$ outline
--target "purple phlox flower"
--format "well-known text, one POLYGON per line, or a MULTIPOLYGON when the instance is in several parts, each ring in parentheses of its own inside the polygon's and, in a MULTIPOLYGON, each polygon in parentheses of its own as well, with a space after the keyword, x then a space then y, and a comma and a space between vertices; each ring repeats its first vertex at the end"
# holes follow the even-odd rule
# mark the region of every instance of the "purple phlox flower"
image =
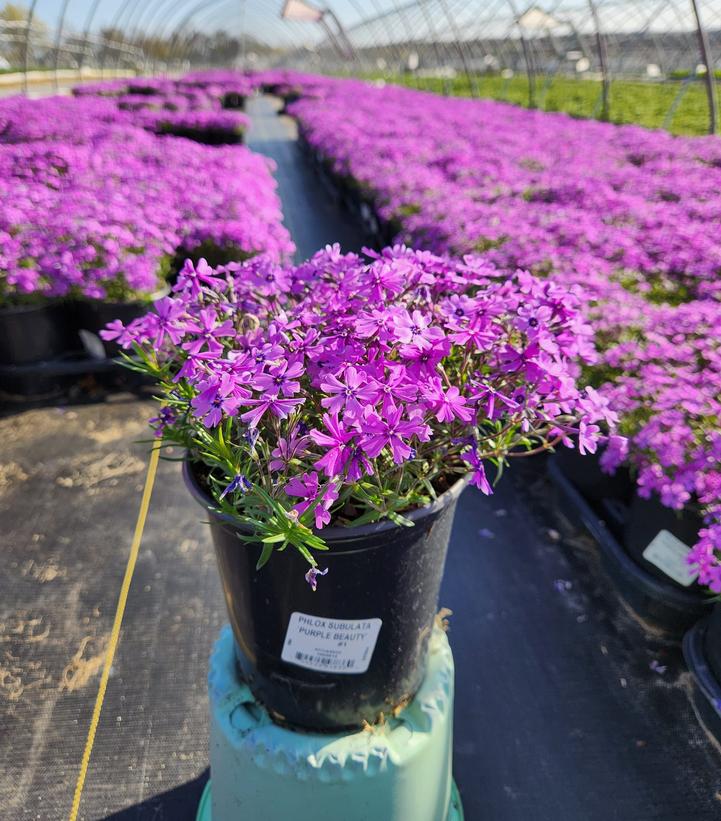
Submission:
POLYGON ((132 328, 126 328, 120 319, 109 322, 105 329, 100 330, 99 334, 101 338, 106 341, 116 341, 118 345, 126 349, 130 347, 134 337, 132 332, 132 328))
POLYGON ((461 454, 461 458, 470 466, 472 470, 471 483, 479 489, 486 495, 491 495, 493 491, 491 486, 487 479, 483 462, 478 453, 477 447, 473 446, 461 454))
POLYGON ((541 304, 536 304, 530 302, 522 304, 518 309, 515 325, 518 329, 526 333, 531 337, 535 337, 545 330, 552 318, 553 312, 549 306, 541 304))
POLYGON ((229 484, 224 489, 220 494, 219 499, 222 500, 226 495, 231 494, 239 490, 244 494, 252 488, 252 483, 242 474, 236 474, 229 484))
POLYGON ((253 360, 258 367, 262 368, 269 364, 273 364, 285 356, 285 351, 280 345, 269 343, 265 343, 262 345, 252 348, 250 352, 253 360))
POLYGON ((434 342, 443 337, 443 332, 438 328, 430 327, 430 320, 418 310, 414 310, 410 313, 404 309, 396 312, 393 317, 393 326, 395 337, 402 344, 424 350, 431 348, 434 342))
POLYGON ((516 409, 516 404, 501 392, 489 385, 481 384, 476 386, 476 393, 470 397, 470 401, 479 404, 485 403, 484 415, 492 421, 501 417, 506 409, 516 409))
POLYGON ((467 398, 461 395, 459 390, 455 385, 444 390, 442 380, 438 378, 433 378, 422 392, 424 400, 435 413, 436 419, 441 422, 451 422, 456 418, 469 423, 474 415, 473 409, 467 405, 467 398))
POLYGON ((377 335, 380 342, 385 342, 391 338, 391 331, 393 324, 394 311, 387 309, 375 309, 369 312, 362 313, 355 322, 355 330, 360 337, 367 338, 372 337, 377 335))
POLYGON ((155 429, 154 435, 159 438, 162 437, 166 428, 172 426, 177 420, 177 414, 174 408, 167 406, 160 408, 158 416, 150 418, 149 422, 155 429))
MULTIPOLYGON (((272 451, 269 466, 272 471, 284 470, 293 458, 298 458, 304 455, 307 451, 307 446, 309 441, 309 437, 301 432, 301 424, 298 424, 293 430, 287 438, 279 438, 276 446, 272 451)), ((303 424, 303 428, 307 427, 303 424)))
POLYGON ((197 319, 191 319, 181 325, 184 331, 191 334, 193 338, 183 343, 182 348, 193 354, 199 353, 206 347, 208 352, 216 354, 222 352, 222 345, 218 340, 219 338, 235 336, 236 331, 233 324, 230 320, 226 320, 219 324, 216 310, 210 307, 200 309, 197 319))
POLYGON ((448 355, 451 349, 450 339, 444 337, 432 340, 429 347, 422 349, 414 345, 404 346, 402 352, 408 374, 415 379, 423 379, 434 375, 438 364, 448 355))
POLYGON ((251 410, 241 414, 241 419, 251 427, 256 427, 266 411, 270 411, 272 415, 282 419, 286 418, 296 407, 304 403, 306 399, 300 398, 282 398, 272 395, 262 398, 245 400, 244 404, 256 406, 251 410))
POLYGON ((364 283, 367 287, 371 301, 382 301, 388 297, 401 292, 407 280, 408 264, 403 264, 398 260, 388 260, 380 258, 366 269, 366 274, 364 278, 364 283))
POLYGON ((616 434, 612 434, 608 439, 604 450, 600 458, 601 469, 606 473, 613 473, 626 459, 628 455, 629 445, 629 441, 626 437, 616 434))
POLYGON ((346 478, 348 483, 353 483, 357 481, 365 475, 374 475, 373 465, 366 456, 361 446, 357 446, 351 449, 350 458, 348 462, 346 478))
POLYGON ((393 365, 387 364, 387 373, 373 378, 372 383, 376 391, 374 403, 381 399, 383 415, 401 404, 415 401, 418 393, 418 385, 416 381, 409 379, 406 367, 402 365, 393 365))
POLYGON ((323 344, 319 342, 320 334, 318 330, 314 328, 309 328, 304 335, 295 337, 291 343, 291 348, 296 355, 300 357, 306 356, 312 360, 318 353, 323 352, 323 344))
POLYGON ((510 399, 513 408, 517 410, 525 407, 528 396, 527 388, 523 386, 519 386, 514 389, 511 394, 510 399))
POLYGON ((201 258, 195 266, 191 259, 186 259, 182 268, 178 275, 177 281, 173 290, 176 292, 187 289, 193 299, 197 298, 201 293, 203 284, 212 290, 222 290, 225 284, 223 279, 215 275, 215 273, 204 258, 201 258))
POLYGON ((399 464, 413 457, 415 450, 406 440, 415 436, 422 441, 428 441, 431 435, 430 428, 417 415, 403 421, 403 408, 389 408, 388 413, 382 418, 373 411, 367 412, 362 421, 362 446, 367 455, 371 458, 377 457, 385 447, 389 447, 395 464, 399 464))
POLYGON ((155 348, 160 347, 167 336, 173 344, 178 344, 184 335, 184 331, 178 320, 182 317, 185 311, 185 306, 182 301, 169 297, 163 297, 154 303, 154 312, 147 314, 145 318, 148 326, 149 336, 154 337, 153 343, 155 348))
POLYGON ((365 407, 374 400, 376 392, 369 383, 366 374, 352 366, 346 367, 340 378, 331 374, 322 377, 320 384, 321 389, 332 396, 321 399, 321 405, 336 415, 342 410, 353 416, 361 415, 365 407))
POLYGON ((501 357, 502 367, 505 372, 514 372, 525 369, 527 370, 530 364, 534 364, 534 359, 540 354, 540 347, 536 342, 532 342, 526 347, 521 350, 519 350, 509 345, 506 346, 501 353, 501 357))
POLYGON ((253 428, 249 427, 242 435, 242 437, 252 451, 255 447, 255 445, 259 436, 259 432, 257 428, 253 428))
POLYGON ((598 425, 592 424, 588 424, 583 420, 579 423, 578 436, 578 448, 580 454, 592 453, 596 452, 598 443, 600 436, 600 429, 598 425))
POLYGON ((328 572, 328 568, 321 570, 316 567, 311 567, 306 573, 304 577, 308 584, 310 585, 313 592, 317 591, 317 580, 319 576, 325 576, 328 572))
POLYGON ((342 472, 351 453, 351 443, 355 435, 354 431, 346 429, 343 423, 338 419, 337 414, 332 414, 325 413, 322 418, 327 433, 313 428, 309 434, 315 443, 328 449, 324 455, 315 463, 316 467, 323 469, 327 476, 332 477, 342 472))
POLYGON ((320 485, 318 474, 316 472, 308 473, 306 472, 301 475, 294 477, 287 482, 284 489, 287 495, 301 497, 305 500, 293 507, 299 514, 303 513, 317 496, 320 485))
POLYGON ((199 386, 201 392, 190 401, 196 416, 202 419, 206 427, 216 427, 220 422, 224 414, 231 416, 235 416, 241 403, 247 400, 248 392, 237 385, 233 378, 225 373, 219 380, 214 380, 203 383, 199 386))
POLYGON ((285 396, 292 396, 300 392, 300 383, 298 379, 304 374, 304 367, 301 359, 285 360, 276 365, 270 367, 269 372, 258 374, 253 383, 253 387, 258 390, 276 394, 281 393, 285 396))
POLYGON ((488 349, 496 339, 499 331, 485 321, 475 318, 467 324, 450 334, 450 339, 455 343, 462 346, 472 345, 478 351, 482 351, 488 349))
POLYGON ((172 382, 177 382, 183 379, 194 380, 200 377, 205 371, 204 362, 215 359, 215 354, 207 351, 199 353, 187 355, 180 368, 173 378, 172 382))
POLYGON ((472 298, 464 294, 453 294, 444 300, 441 306, 441 310, 446 319, 446 325, 451 329, 461 328, 467 325, 472 319, 475 313, 476 305, 476 301, 472 298))
POLYGON ((315 527, 320 529, 329 523, 331 518, 329 510, 338 497, 338 491, 334 483, 329 483, 326 487, 321 489, 318 474, 314 473, 304 473, 299 477, 295 477, 288 482, 284 490, 288 495, 302 497, 303 501, 295 505, 293 509, 301 515, 318 500, 318 503, 314 509, 315 527))

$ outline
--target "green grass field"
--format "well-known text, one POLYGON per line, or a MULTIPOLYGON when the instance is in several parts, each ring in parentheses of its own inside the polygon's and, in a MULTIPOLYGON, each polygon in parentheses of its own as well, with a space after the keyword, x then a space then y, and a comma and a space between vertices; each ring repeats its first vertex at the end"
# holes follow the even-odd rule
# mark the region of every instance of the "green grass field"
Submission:
MULTIPOLYGON (((677 80, 653 82, 622 80, 613 80, 610 89, 610 121, 617 123, 631 123, 653 128, 665 127, 674 134, 698 135, 707 134, 709 129, 708 103, 705 84, 697 79, 687 83, 677 80), (668 116, 675 102, 677 107, 668 116)), ((601 84, 598 80, 537 76, 536 81, 536 100, 538 108, 550 111, 562 111, 577 117, 600 117, 602 111, 601 100, 601 84)), ((508 79, 491 75, 479 75, 476 79, 479 96, 529 106, 529 91, 527 77, 519 75, 508 79)), ((461 96, 472 96, 470 84, 466 76, 459 76, 452 80, 412 77, 408 75, 399 75, 385 80, 425 90, 461 96)), ((721 110, 721 83, 717 82, 717 96, 721 110)))

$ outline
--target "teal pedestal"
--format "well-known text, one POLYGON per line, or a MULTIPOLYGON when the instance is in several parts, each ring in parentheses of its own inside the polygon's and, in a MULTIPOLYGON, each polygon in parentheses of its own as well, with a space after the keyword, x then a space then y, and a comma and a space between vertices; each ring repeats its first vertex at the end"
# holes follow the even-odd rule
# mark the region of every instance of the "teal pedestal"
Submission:
POLYGON ((237 676, 231 628, 224 627, 210 659, 209 688, 211 722, 210 743, 211 782, 205 788, 196 821, 337 821, 462 821, 463 813, 459 797, 452 780, 453 657, 444 631, 435 628, 430 641, 428 669, 423 684, 413 701, 397 716, 372 729, 335 735, 296 732, 273 724, 266 710, 256 702, 247 686, 237 676))

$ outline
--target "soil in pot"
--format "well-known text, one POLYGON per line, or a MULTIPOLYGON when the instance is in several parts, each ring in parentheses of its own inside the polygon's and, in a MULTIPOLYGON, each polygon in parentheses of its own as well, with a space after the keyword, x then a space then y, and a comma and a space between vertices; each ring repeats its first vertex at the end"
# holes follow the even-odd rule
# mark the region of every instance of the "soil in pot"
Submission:
MULTIPOLYGON (((703 524, 701 516, 690 508, 676 511, 664 506, 656 496, 645 500, 636 494, 631 504, 627 521, 624 529, 623 540, 626 551, 638 564, 655 577, 664 581, 678 588, 689 590, 699 589, 697 584, 686 585, 663 570, 655 563, 650 561, 642 555, 662 531, 666 531, 689 548, 698 540, 698 533, 703 524)), ((672 546, 674 540, 668 540, 672 546)), ((670 549, 662 546, 664 550, 670 549)), ((678 546, 681 553, 682 547, 678 546)))
POLYGON ((72 303, 57 301, 37 305, 0 308, 0 364, 13 365, 24 365, 54 359, 79 347, 75 324, 74 307, 72 303))
MULTIPOLYGON (((389 522, 355 528, 326 528, 321 533, 331 549, 317 555, 321 568, 328 568, 314 593, 303 577, 309 564, 292 548, 273 556, 261 570, 255 569, 261 548, 240 542, 234 522, 211 511, 210 525, 224 593, 235 638, 239 667, 255 696, 264 704, 277 722, 306 730, 336 732, 359 727, 404 704, 415 695, 425 673, 428 641, 438 606, 438 595, 457 501, 466 483, 461 480, 429 507, 409 514, 416 524, 412 527, 398 527, 389 522)), ((186 462, 185 479, 195 499, 207 509, 211 502, 186 462)))

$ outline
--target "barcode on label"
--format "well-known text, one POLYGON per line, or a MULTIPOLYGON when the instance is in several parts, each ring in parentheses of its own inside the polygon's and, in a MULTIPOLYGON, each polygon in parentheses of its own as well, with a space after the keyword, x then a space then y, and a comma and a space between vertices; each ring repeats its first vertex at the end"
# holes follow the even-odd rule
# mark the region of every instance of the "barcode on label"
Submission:
POLYGON ((330 669, 345 669, 350 670, 355 667, 355 659, 338 659, 322 656, 316 656, 296 651, 295 656, 296 661, 327 667, 330 669))

